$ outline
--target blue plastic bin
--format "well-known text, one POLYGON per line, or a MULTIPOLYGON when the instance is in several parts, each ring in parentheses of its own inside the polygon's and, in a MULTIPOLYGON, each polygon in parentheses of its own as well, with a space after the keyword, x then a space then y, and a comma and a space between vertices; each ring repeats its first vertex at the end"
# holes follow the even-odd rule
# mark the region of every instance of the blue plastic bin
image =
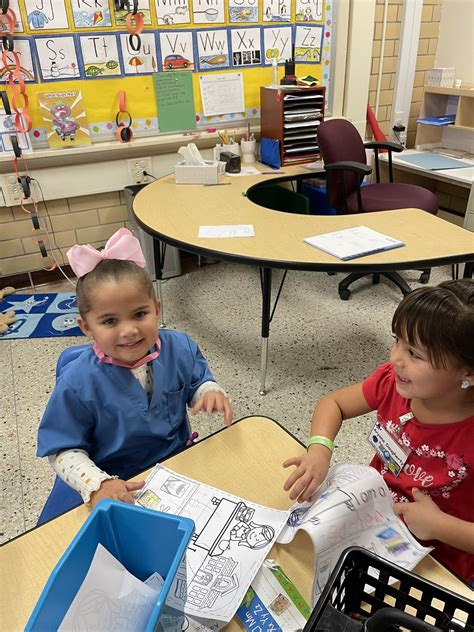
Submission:
POLYGON ((336 215, 337 211, 333 208, 329 208, 327 200, 326 189, 324 186, 318 187, 305 183, 304 182, 300 191, 310 199, 310 210, 312 215, 336 215))
POLYGON ((155 629, 170 588, 194 530, 194 524, 192 520, 106 499, 98 503, 61 558, 52 572, 26 626, 25 631, 41 632, 54 630, 58 628, 88 571, 97 546, 100 543, 136 577, 142 581, 148 578, 152 573, 157 572, 162 576, 165 582, 154 607, 146 631, 150 632, 155 629))

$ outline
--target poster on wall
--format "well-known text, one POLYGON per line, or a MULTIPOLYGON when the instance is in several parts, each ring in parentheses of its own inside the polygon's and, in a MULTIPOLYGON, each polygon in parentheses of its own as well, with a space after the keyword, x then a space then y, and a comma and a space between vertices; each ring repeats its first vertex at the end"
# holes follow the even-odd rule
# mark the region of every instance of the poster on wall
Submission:
POLYGON ((299 25, 296 27, 295 40, 295 61, 299 63, 321 63, 321 57, 323 41, 323 26, 305 26, 299 25))
POLYGON ((122 56, 125 74, 132 75, 152 73, 158 71, 157 60, 157 55, 155 38, 153 33, 142 33, 140 36, 140 46, 138 51, 133 50, 130 45, 128 34, 121 34, 120 37, 122 56))
POLYGON ((45 37, 35 37, 35 43, 40 71, 42 80, 47 81, 77 79, 81 78, 75 44, 75 38, 71 36, 47 36, 45 37))
POLYGON ((302 22, 313 21, 320 22, 323 20, 323 9, 324 5, 323 0, 296 0, 295 15, 295 22, 302 22))
POLYGON ((111 18, 108 0, 72 0, 71 3, 75 28, 101 28, 111 26, 111 18))
POLYGON ((284 60, 291 59, 293 54, 292 39, 292 26, 284 27, 269 27, 264 29, 264 60, 266 65, 271 65, 272 59, 276 59, 278 63, 284 63, 284 60))
POLYGON ((260 30, 257 26, 253 28, 237 28, 231 30, 231 40, 232 60, 233 66, 245 66, 260 65, 262 61, 260 30))
POLYGON ((291 18, 291 0, 262 0, 263 3, 262 8, 262 16, 264 22, 289 22, 291 18))
POLYGON ((208 74, 199 76, 201 98, 203 105, 204 116, 216 116, 226 114, 240 113, 245 111, 243 80, 243 76, 242 72, 233 72, 224 74, 208 74))
POLYGON ((92 34, 80 36, 80 43, 84 69, 85 78, 117 76, 121 76, 120 58, 116 36, 112 34, 92 34))
MULTIPOLYGON (((149 27, 152 23, 152 19, 150 5, 150 0, 138 0, 137 9, 139 14, 142 16, 144 25, 149 27)), ((115 2, 114 4, 114 17, 116 26, 125 27, 125 23, 126 17, 128 13, 128 9, 126 8, 121 9, 115 8, 115 2)))
POLYGON ((259 10, 259 0, 229 0, 229 22, 232 23, 242 22, 253 23, 258 22, 259 10))
MULTIPOLYGON (((32 56, 31 43, 28 39, 15 38, 15 52, 19 58, 20 66, 20 72, 25 82, 35 82, 36 78, 33 60, 32 56)), ((6 57, 6 61, 0 71, 0 75, 1 81, 6 82, 8 71, 13 70, 16 66, 16 60, 11 52, 6 50, 4 53, 6 57)))
POLYGON ((166 71, 191 70, 195 69, 193 38, 191 31, 172 31, 168 32, 160 32, 159 36, 160 40, 160 45, 162 66, 162 70, 166 71))
POLYGON ((200 70, 211 70, 219 68, 229 67, 229 54, 227 30, 223 29, 209 30, 204 30, 197 31, 198 61, 200 70))
POLYGON ((193 0, 193 22, 196 24, 208 24, 212 23, 217 24, 221 24, 225 22, 224 0, 193 0))
POLYGON ((65 0, 25 0, 25 7, 27 15, 27 23, 30 31, 51 30, 67 30, 69 27, 65 3, 65 0))
MULTIPOLYGON (((14 27, 14 32, 23 32, 24 30, 21 13, 19 7, 18 0, 9 0, 9 6, 14 12, 16 17, 16 21, 14 27)), ((8 22, 0 22, 0 32, 6 31, 9 27, 8 22)))
POLYGON ((91 144, 90 133, 88 126, 88 122, 80 91, 69 91, 65 92, 54 92, 40 93, 37 96, 42 115, 50 149, 57 149, 69 146, 85 146, 91 144))
POLYGON ((194 103, 192 74, 189 72, 184 73, 178 72, 170 72, 166 73, 154 73, 153 78, 154 86, 157 103, 158 119, 159 128, 160 132, 168 132, 184 130, 192 130, 196 129, 196 119, 194 103))
MULTIPOLYGON (((12 135, 16 136, 19 147, 23 150, 27 151, 31 149, 30 141, 28 133, 20 133, 17 131, 14 119, 15 115, 0 114, 0 155, 13 154, 14 152, 11 140, 12 135)), ((22 118, 22 124, 24 125, 23 116, 22 118)))
POLYGON ((189 0, 155 0, 155 5, 158 25, 164 25, 189 24, 191 20, 190 19, 189 0))

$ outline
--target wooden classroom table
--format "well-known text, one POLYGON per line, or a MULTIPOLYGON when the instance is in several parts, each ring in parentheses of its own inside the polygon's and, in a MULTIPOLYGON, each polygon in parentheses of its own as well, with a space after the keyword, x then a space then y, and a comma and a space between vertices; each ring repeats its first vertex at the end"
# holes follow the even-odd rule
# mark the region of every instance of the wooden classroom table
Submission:
MULTIPOLYGON (((221 181, 228 185, 176 185, 173 174, 165 176, 141 190, 134 199, 133 211, 138 224, 149 234, 160 241, 198 255, 261 267, 262 284, 262 339, 260 391, 264 395, 267 363, 270 322, 273 315, 271 304, 271 277, 273 268, 314 271, 337 272, 373 272, 387 270, 423 269, 441 265, 474 261, 474 235, 458 226, 418 209, 407 209, 335 216, 293 214, 270 210, 252 202, 245 196, 250 188, 270 181, 274 184, 294 180, 300 181, 316 175, 299 166, 285 167, 283 175, 221 176, 221 181), (349 261, 342 261, 303 242, 305 237, 351 227, 362 225, 403 241, 404 247, 362 257, 349 261), (205 225, 224 225, 253 224, 255 236, 251 238, 198 238, 199 227, 205 225)), ((161 301, 160 285, 163 251, 160 245, 154 248, 159 292, 161 301)), ((465 265, 465 276, 472 274, 472 264, 465 265)), ((269 170, 262 165, 257 164, 261 171, 269 170)))
MULTIPOLYGON (((256 503, 283 510, 289 509, 292 503, 282 486, 289 473, 280 466, 287 457, 304 452, 304 446, 273 420, 263 417, 247 417, 199 442, 187 450, 167 460, 166 465, 177 472, 256 503)), ((2 578, 2 589, 0 593, 0 629, 5 632, 15 632, 23 629, 53 568, 89 514, 89 510, 83 505, 6 543, 0 550, 0 566, 2 578)), ((305 599, 310 603, 314 566, 313 548, 308 536, 300 531, 289 545, 275 545, 268 556, 277 560, 299 589, 305 599)), ((415 569, 416 573, 460 595, 472 599, 472 591, 464 584, 428 555, 415 569)), ((225 629, 231 631, 241 630, 235 618, 225 629)))

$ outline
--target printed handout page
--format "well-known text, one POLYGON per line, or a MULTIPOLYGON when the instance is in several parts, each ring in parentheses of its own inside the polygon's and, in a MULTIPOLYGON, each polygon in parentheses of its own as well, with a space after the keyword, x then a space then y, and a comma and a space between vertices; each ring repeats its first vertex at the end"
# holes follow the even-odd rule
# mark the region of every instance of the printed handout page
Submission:
POLYGON ((321 250, 342 260, 350 260, 359 257, 396 248, 403 247, 405 244, 401 241, 364 226, 357 226, 349 228, 304 238, 304 242, 321 250))
POLYGON ((229 114, 245 112, 244 92, 243 83, 243 76, 241 72, 235 72, 231 73, 214 73, 207 75, 199 75, 200 90, 203 107, 204 116, 217 116, 223 114, 229 114))
POLYGON ((170 591, 166 605, 179 608, 181 603, 173 604, 173 595, 185 595, 184 611, 187 616, 225 621, 230 621, 245 596, 247 590, 288 518, 288 512, 264 507, 178 474, 167 468, 157 465, 147 479, 144 487, 136 498, 136 503, 142 506, 164 512, 191 518, 195 524, 195 532, 186 552, 186 573, 180 567, 170 591))
POLYGON ((198 236, 200 238, 226 238, 249 237, 254 237, 255 235, 253 225, 218 225, 214 226, 208 225, 210 226, 200 226, 198 236))
POLYGON ((157 592, 146 585, 127 571, 125 567, 99 543, 93 558, 88 572, 80 588, 72 602, 57 632, 88 632, 92 630, 106 630, 111 631, 126 630, 130 632, 140 632, 145 631, 157 598, 157 592))
POLYGON ((313 502, 295 505, 291 511, 287 524, 278 538, 278 542, 284 544, 292 540, 297 530, 301 528, 309 534, 315 549, 316 565, 312 596, 312 604, 316 603, 336 563, 344 549, 351 546, 360 546, 406 569, 410 570, 432 550, 419 544, 409 531, 400 518, 394 514, 392 496, 383 478, 373 467, 348 464, 340 464, 332 467, 323 483, 320 487, 313 502))

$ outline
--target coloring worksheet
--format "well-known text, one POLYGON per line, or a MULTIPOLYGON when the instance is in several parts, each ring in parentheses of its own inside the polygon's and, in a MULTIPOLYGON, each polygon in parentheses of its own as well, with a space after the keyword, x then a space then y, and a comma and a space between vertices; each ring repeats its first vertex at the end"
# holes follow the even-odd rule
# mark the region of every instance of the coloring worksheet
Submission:
POLYGON ((394 514, 392 496, 383 478, 375 469, 368 466, 348 464, 332 466, 327 477, 318 490, 313 502, 294 505, 290 513, 287 524, 277 541, 283 544, 290 542, 299 528, 303 529, 309 534, 314 546, 316 558, 315 580, 313 585, 312 604, 316 603, 342 551, 350 546, 360 546, 410 571, 425 556, 432 550, 419 544, 409 531, 400 518, 394 514))
POLYGON ((249 586, 287 520, 288 512, 260 506, 176 473, 158 464, 147 479, 145 486, 136 499, 136 503, 145 507, 191 518, 195 523, 195 532, 187 549, 185 574, 180 570, 171 589, 167 604, 171 605, 174 596, 177 600, 176 608, 180 606, 180 598, 185 594, 185 613, 194 617, 209 618, 220 621, 230 621, 243 599, 249 586))

